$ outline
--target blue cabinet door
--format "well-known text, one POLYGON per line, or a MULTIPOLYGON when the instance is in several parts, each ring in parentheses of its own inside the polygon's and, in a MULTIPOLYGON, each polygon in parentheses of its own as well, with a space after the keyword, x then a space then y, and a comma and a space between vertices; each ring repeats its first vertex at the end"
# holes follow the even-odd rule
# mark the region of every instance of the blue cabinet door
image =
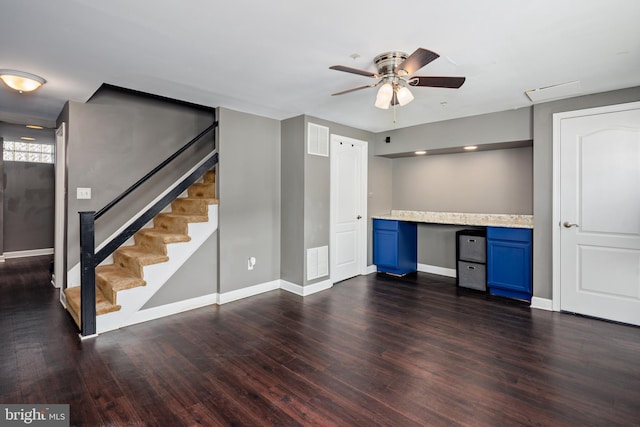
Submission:
POLYGON ((417 227, 415 223, 391 220, 373 219, 373 262, 377 267, 378 271, 402 275, 417 271, 417 227))
POLYGON ((532 296, 531 256, 532 252, 532 229, 518 229, 495 227, 487 227, 487 283, 491 294, 530 301, 532 296))

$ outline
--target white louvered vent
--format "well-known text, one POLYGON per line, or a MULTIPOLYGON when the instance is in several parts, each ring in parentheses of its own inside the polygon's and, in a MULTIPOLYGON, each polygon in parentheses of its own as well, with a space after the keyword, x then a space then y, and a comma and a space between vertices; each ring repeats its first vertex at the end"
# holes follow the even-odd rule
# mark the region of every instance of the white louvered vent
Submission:
POLYGON ((312 155, 316 155, 321 156, 328 157, 329 153, 329 128, 327 127, 311 123, 308 123, 308 153, 312 155))
POLYGON ((328 246, 322 246, 324 247, 319 247, 307 249, 307 280, 311 280, 328 275, 328 246))

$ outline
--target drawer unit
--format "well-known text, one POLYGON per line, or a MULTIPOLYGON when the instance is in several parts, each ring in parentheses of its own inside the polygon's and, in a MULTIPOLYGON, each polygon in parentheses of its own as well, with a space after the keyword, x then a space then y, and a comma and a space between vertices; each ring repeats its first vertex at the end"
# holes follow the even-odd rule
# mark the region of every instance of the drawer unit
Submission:
POLYGON ((487 227, 487 281, 490 293, 495 295, 531 301, 532 295, 532 269, 531 265, 532 243, 532 230, 519 228, 487 227))
POLYGON ((486 264, 474 263, 462 261, 458 261, 457 271, 458 269, 458 284, 462 287, 484 291, 486 290, 486 264))
POLYGON ((456 232, 456 274, 458 286, 482 291, 486 291, 486 233, 485 229, 468 229, 456 232))
POLYGON ((401 275, 417 271, 417 227, 416 223, 402 221, 378 219, 373 219, 373 261, 379 272, 401 275))
POLYGON ((466 232, 465 234, 458 234, 459 255, 458 259, 468 261, 482 263, 486 263, 486 238, 478 235, 470 235, 466 232))

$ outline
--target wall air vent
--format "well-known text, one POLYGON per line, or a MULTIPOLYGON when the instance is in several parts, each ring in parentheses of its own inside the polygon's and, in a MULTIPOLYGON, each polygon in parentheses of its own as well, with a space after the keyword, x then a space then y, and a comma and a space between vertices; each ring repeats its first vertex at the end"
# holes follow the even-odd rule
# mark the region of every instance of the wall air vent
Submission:
POLYGON ((308 134, 307 138, 308 142, 308 154, 320 156, 328 157, 329 153, 329 128, 327 127, 311 123, 308 123, 308 134))

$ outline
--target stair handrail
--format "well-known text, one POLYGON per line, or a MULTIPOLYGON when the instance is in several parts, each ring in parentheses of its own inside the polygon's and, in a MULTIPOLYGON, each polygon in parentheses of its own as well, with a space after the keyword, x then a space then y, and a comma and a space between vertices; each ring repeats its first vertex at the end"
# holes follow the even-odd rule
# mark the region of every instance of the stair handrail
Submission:
POLYGON ((96 305, 95 268, 118 247, 131 237, 181 193, 218 162, 218 154, 216 150, 215 132, 213 136, 214 149, 210 157, 151 207, 130 224, 120 233, 104 245, 102 249, 96 253, 95 248, 95 221, 103 215, 193 145, 218 126, 214 110, 214 122, 187 143, 97 212, 93 211, 85 211, 79 212, 80 220, 80 252, 81 284, 80 297, 81 301, 80 316, 80 334, 82 338, 90 337, 96 335, 96 305))
POLYGON ((118 196, 115 198, 101 209, 95 213, 95 219, 97 220, 114 206, 144 183, 154 175, 169 164, 172 161, 202 138, 206 134, 217 127, 218 122, 216 121, 200 133, 181 148, 157 166, 118 196))

